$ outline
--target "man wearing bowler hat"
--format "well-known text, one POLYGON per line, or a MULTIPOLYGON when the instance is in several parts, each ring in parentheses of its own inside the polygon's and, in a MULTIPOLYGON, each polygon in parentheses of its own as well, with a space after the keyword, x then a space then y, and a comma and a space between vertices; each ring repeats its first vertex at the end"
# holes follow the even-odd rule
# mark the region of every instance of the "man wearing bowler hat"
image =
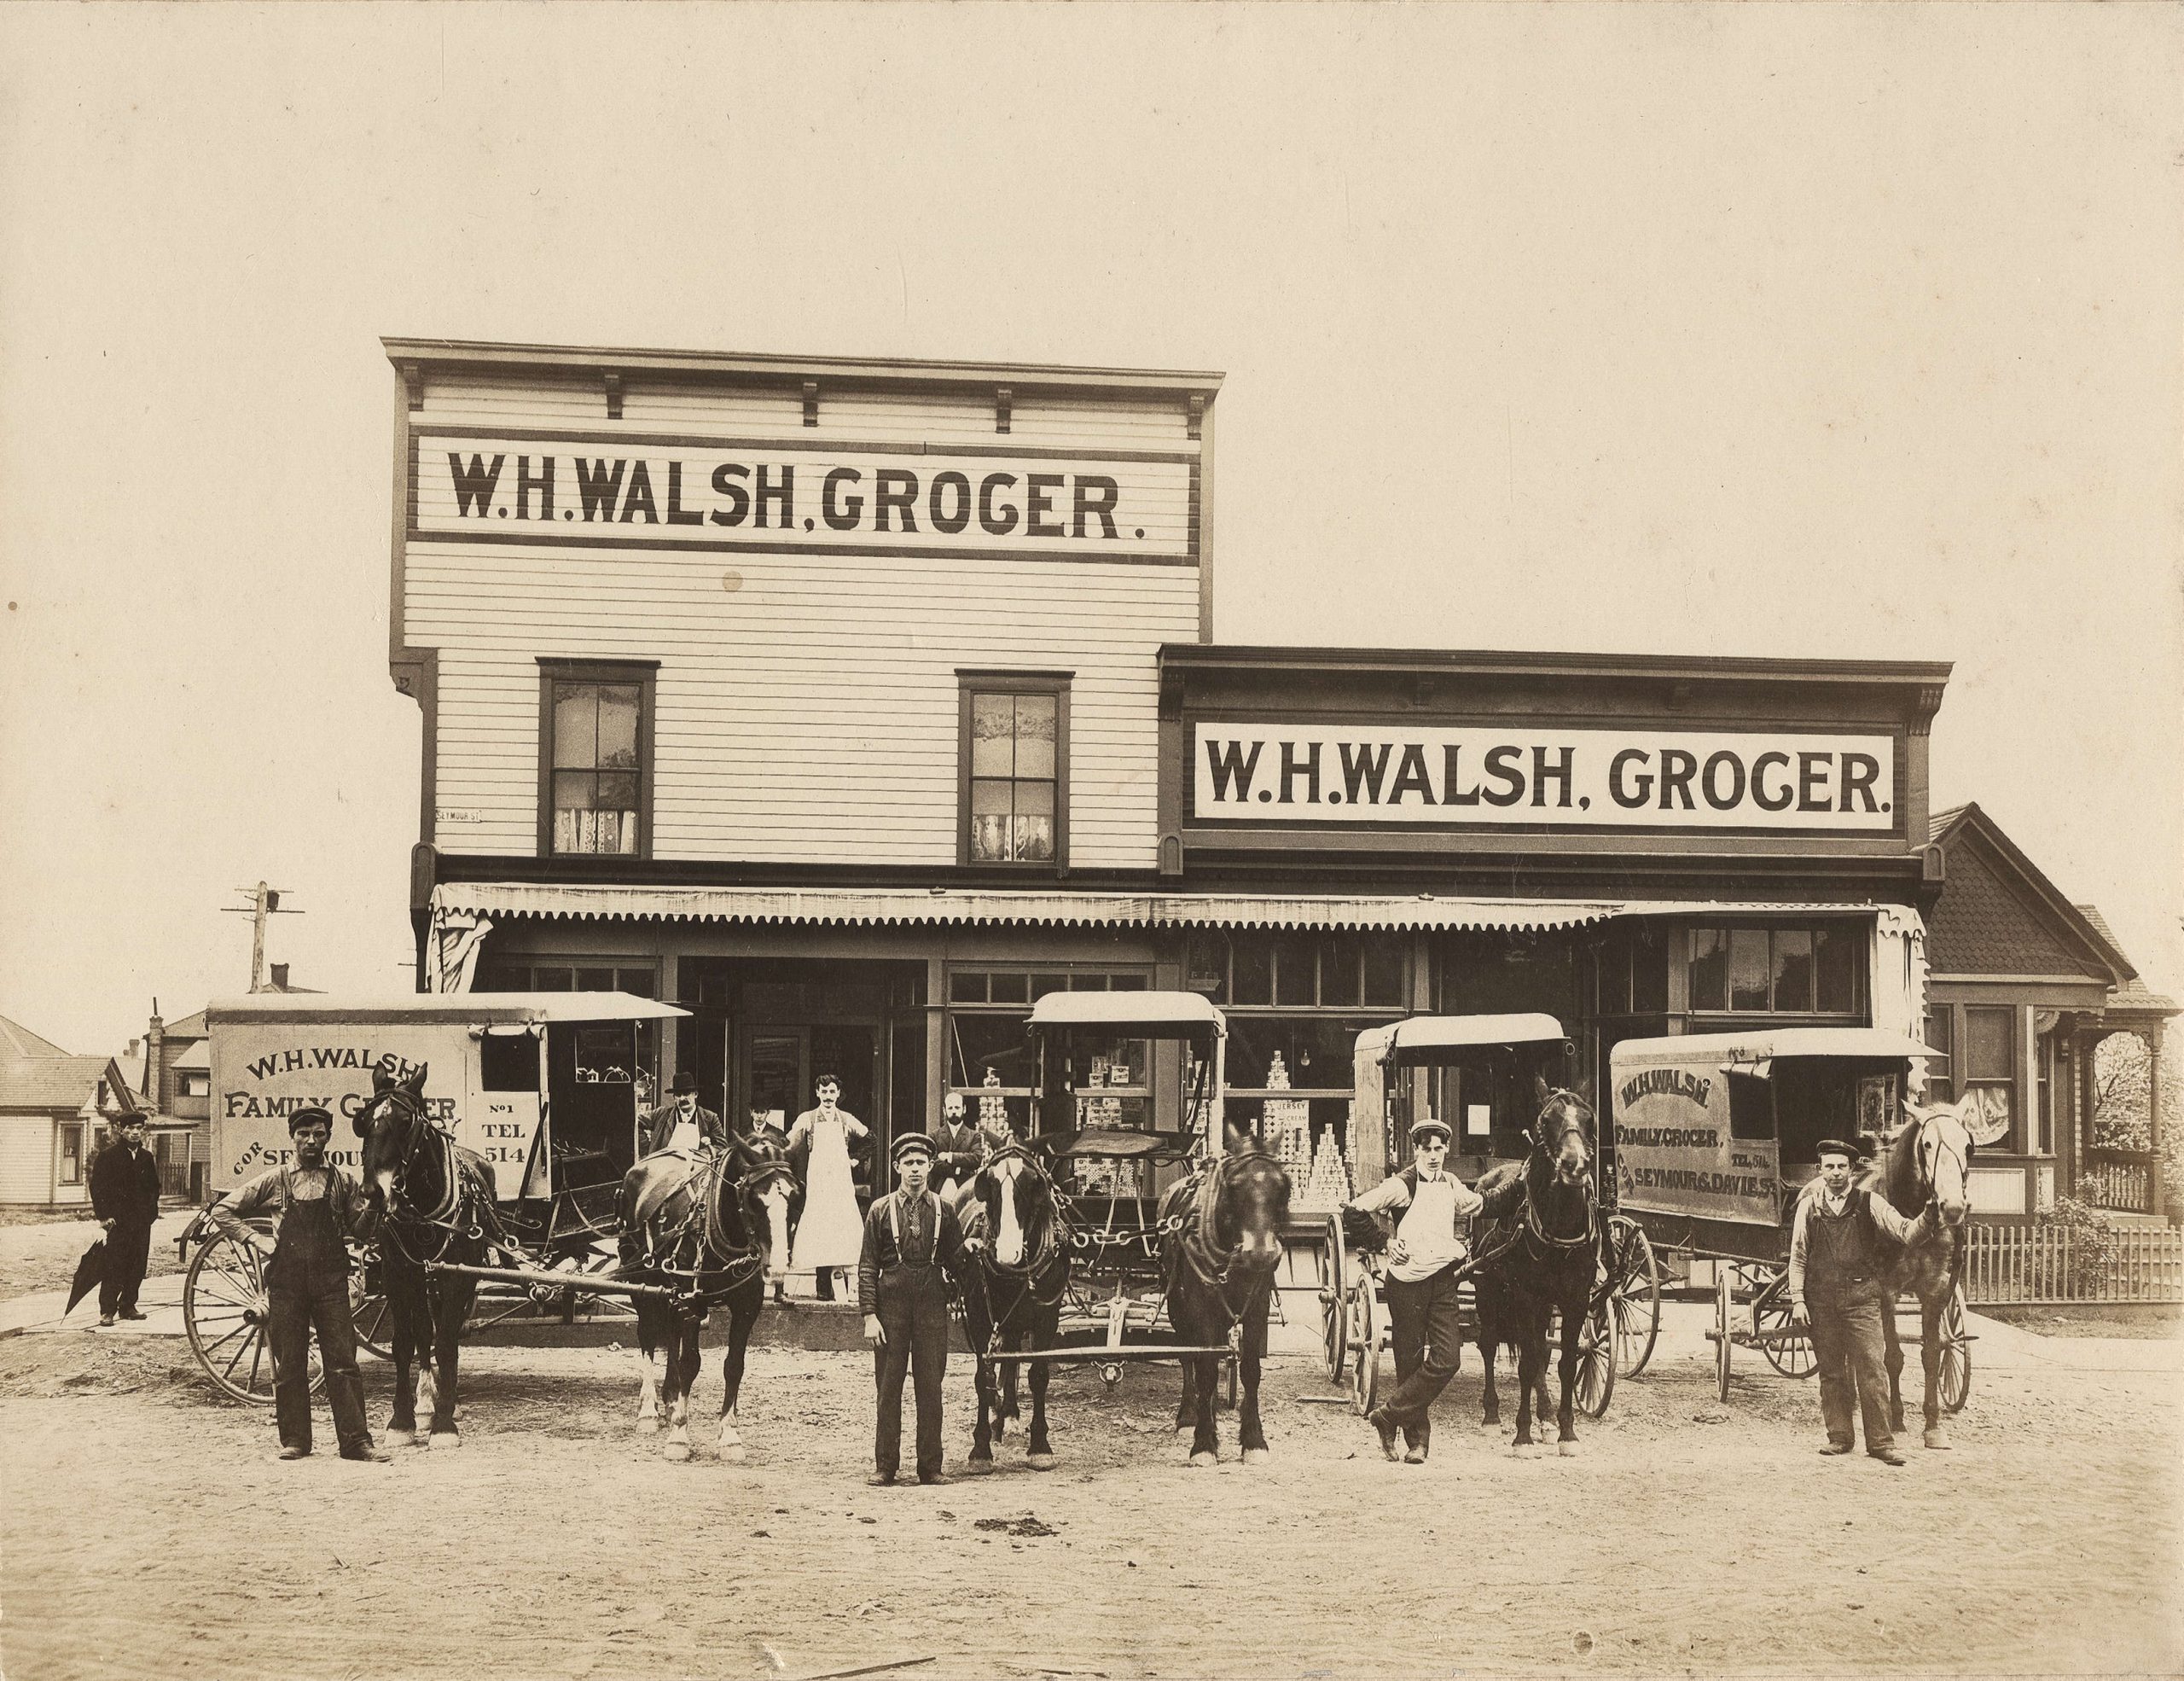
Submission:
POLYGON ((674 1075, 669 1102, 651 1111, 643 1120, 641 1155, 648 1155, 666 1149, 692 1151, 703 1147, 725 1148, 730 1137, 721 1115, 698 1104, 695 1073, 686 1070, 674 1075))
POLYGON ((920 1131, 897 1136, 890 1151, 898 1179, 897 1190, 874 1201, 866 1216, 858 1272, 859 1304, 866 1341, 874 1348, 877 1400, 874 1472, 867 1480, 876 1486, 894 1483, 899 1470, 902 1395, 906 1371, 914 1375, 916 1411, 916 1473, 921 1484, 943 1482, 942 1399, 949 1330, 944 1268, 952 1272, 961 1265, 965 1243, 955 1213, 928 1187, 936 1151, 932 1138, 920 1131))
POLYGON ((366 1420, 349 1296, 351 1264, 345 1239, 364 1236, 372 1217, 358 1183, 326 1160, 334 1118, 323 1107, 303 1107, 288 1114, 294 1161, 265 1172, 226 1195, 212 1210, 212 1220, 227 1236, 269 1257, 264 1277, 268 1296, 267 1335, 274 1362, 276 1419, 282 1460, 299 1459, 313 1451, 308 1361, 310 1337, 316 1331, 342 1458, 384 1462, 389 1456, 375 1447, 366 1420), (246 1224, 250 1216, 270 1213, 274 1228, 270 1237, 246 1224))
POLYGON ((89 1178, 93 1212, 106 1233, 105 1267, 99 1291, 100 1325, 111 1326, 116 1319, 142 1320, 147 1317, 138 1307, 139 1291, 148 1267, 150 1235, 159 1214, 160 1182, 157 1163, 145 1147, 144 1117, 132 1113, 120 1117, 115 1123, 116 1139, 98 1155, 89 1178))
POLYGON ((1854 1424, 1862 1414, 1867 1454, 1892 1467, 1905 1463, 1893 1443, 1881 1313, 1893 1307, 1884 1275, 1892 1257, 1883 1246, 1909 1244, 1934 1211, 1931 1205, 1918 1219, 1903 1218, 1886 1200, 1851 1184, 1853 1165, 1863 1154, 1855 1143, 1826 1138, 1816 1146, 1820 1172, 1799 1196, 1793 1218, 1789 1266, 1789 1294, 1811 1327, 1827 1444, 1819 1451, 1826 1456, 1848 1455, 1855 1446, 1854 1424))
POLYGON ((1397 1383, 1387 1400, 1368 1416, 1387 1459, 1397 1460, 1396 1437, 1399 1428, 1406 1442, 1405 1463, 1424 1463, 1431 1444, 1430 1406, 1459 1369, 1461 1340, 1456 1268, 1467 1252, 1464 1232, 1483 1199, 1445 1169, 1452 1132, 1443 1122, 1428 1117, 1410 1129, 1414 1162, 1355 1201, 1350 1207, 1364 1212, 1400 1213, 1389 1251, 1383 1292, 1389 1316, 1397 1383))

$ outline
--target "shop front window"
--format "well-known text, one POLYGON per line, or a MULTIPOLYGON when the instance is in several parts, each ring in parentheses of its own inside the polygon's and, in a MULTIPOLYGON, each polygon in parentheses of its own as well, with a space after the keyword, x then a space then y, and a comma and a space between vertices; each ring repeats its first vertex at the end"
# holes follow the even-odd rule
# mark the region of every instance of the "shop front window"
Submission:
MULTIPOLYGON (((481 959, 473 980, 476 992, 620 992, 648 998, 658 996, 658 970, 654 965, 522 956, 498 960, 481 959)), ((650 1020, 587 1026, 578 1036, 578 1079, 588 1083, 626 1079, 635 1083, 641 1108, 658 1102, 659 1022, 650 1020)))
MULTIPOLYGON (((1004 1119, 1019 1136, 1031 1131, 1031 1107, 1038 1074, 1036 1050, 1028 1033, 1031 1003, 1051 991, 1145 991, 1150 984, 1148 973, 1095 969, 1037 970, 979 967, 952 968, 947 980, 947 1091, 964 1096, 973 1120, 1004 1119)), ((1149 1050, 1144 1040, 1094 1043, 1089 1036, 1074 1037, 1056 1076, 1072 1082, 1080 1098, 1079 1110, 1098 1113, 1100 1120, 1080 1120, 1079 1126, 1152 1126, 1149 1050), (1089 1094, 1095 1085, 1102 1095, 1095 1100, 1089 1094)))
POLYGON ((1864 1010, 1864 932, 1858 925, 1832 922, 1798 926, 1748 927, 1698 927, 1691 929, 1687 974, 1688 1006, 1693 1012, 1855 1016, 1864 1010))

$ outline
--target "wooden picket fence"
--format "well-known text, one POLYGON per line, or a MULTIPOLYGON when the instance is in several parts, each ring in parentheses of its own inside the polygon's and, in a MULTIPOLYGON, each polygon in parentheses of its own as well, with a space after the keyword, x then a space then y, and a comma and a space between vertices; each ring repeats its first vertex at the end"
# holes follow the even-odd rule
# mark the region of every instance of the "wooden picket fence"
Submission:
POLYGON ((1972 1305, 2134 1302, 2184 1302, 2184 1230, 2175 1227, 2116 1227, 2097 1236, 2055 1224, 1971 1224, 1964 1273, 1966 1296, 1972 1305))

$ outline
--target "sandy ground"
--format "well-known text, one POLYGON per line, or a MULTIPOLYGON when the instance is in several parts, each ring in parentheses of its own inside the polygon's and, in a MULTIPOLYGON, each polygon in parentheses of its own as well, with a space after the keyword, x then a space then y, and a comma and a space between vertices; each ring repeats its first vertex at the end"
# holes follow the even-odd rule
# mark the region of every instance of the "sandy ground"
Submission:
MULTIPOLYGON (((1169 1430, 1172 1370, 1134 1370, 1111 1397, 1089 1371, 1060 1376, 1053 1399, 1060 1469, 1032 1473, 1013 1436, 995 1475, 934 1488, 868 1489, 870 1368, 857 1355, 757 1351, 742 1408, 749 1460, 670 1464, 633 1434, 635 1357, 621 1351, 474 1347, 465 1352, 464 1447, 401 1450, 393 1465, 276 1462, 270 1412, 215 1402, 176 1339, 59 1333, 0 1341, 6 1614, 0 1657, 9 1677, 797 1676, 930 1656, 911 1676, 2156 1671, 2184 1666, 2178 1573, 2178 1381, 2169 1372, 2036 1368, 1980 1373, 1951 1453, 1913 1451, 1908 1469, 1819 1457, 1815 1392, 1750 1361, 1725 1409, 1698 1358, 1671 1354, 1618 1392, 1575 1458, 1519 1459, 1476 1428, 1478 1379, 1470 1362, 1442 1403, 1434 1461, 1420 1469, 1388 1465, 1348 1411, 1299 1401, 1328 1391, 1309 1361, 1283 1360, 1269 1373, 1270 1466, 1235 1463, 1232 1419, 1217 1470, 1191 1470, 1169 1430)), ((957 1362, 950 1382, 950 1465, 967 1445, 969 1382, 957 1362)), ((384 1416, 386 1368, 367 1364, 374 1418, 384 1416)), ((717 1406, 718 1360, 710 1355, 700 1409, 717 1406)))
MULTIPOLYGON (((93 1220, 71 1218, 0 1225, 0 1300, 67 1288, 77 1262, 101 1230, 93 1220)), ((179 1271, 175 1241, 195 1212, 193 1207, 165 1212, 153 1230, 146 1277, 179 1271)))

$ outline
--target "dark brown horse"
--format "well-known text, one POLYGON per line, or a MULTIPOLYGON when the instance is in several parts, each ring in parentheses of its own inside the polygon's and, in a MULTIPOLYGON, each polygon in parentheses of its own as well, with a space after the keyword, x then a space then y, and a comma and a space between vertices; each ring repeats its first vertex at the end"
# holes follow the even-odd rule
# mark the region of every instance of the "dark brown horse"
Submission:
POLYGON ((1486 1203, 1478 1251, 1484 1259, 1475 1275, 1478 1346, 1484 1359, 1483 1427, 1499 1428, 1499 1401, 1493 1376, 1496 1350, 1505 1342, 1517 1352, 1519 1399, 1513 1451, 1521 1457, 1531 1453, 1535 1400, 1542 1422, 1548 1405, 1544 1379, 1550 1319, 1559 1312, 1561 1324, 1558 1417, 1560 1453, 1577 1452, 1572 1405, 1581 1335, 1591 1303, 1602 1248, 1593 1170, 1595 1119, 1589 1090, 1552 1089, 1535 1077, 1538 1114, 1529 1133, 1531 1147, 1524 1161, 1500 1164, 1480 1179, 1478 1189, 1486 1203))
POLYGON ((374 1070, 374 1091, 351 1118, 361 1143, 364 1189, 382 1213, 378 1241, 390 1317, 395 1385, 389 1431, 435 1448, 461 1445, 456 1418, 460 1336, 476 1295, 477 1280, 460 1274, 427 1271, 427 1263, 486 1265, 498 1230, 492 1168, 481 1156, 462 1148, 431 1120, 423 1094, 427 1067, 398 1079, 383 1063, 374 1070), (429 1437, 419 1434, 415 1417, 421 1405, 429 1412, 429 1437))
MULTIPOLYGON (((1291 1187, 1288 1175, 1254 1137, 1229 1131, 1227 1154, 1170 1189, 1160 1202, 1167 1314, 1171 1326, 1185 1346, 1215 1348, 1235 1334, 1242 1382, 1238 1427, 1241 1457, 1247 1464, 1271 1458, 1260 1415, 1258 1395, 1271 1299, 1281 1253, 1291 1187)), ((1194 1429, 1189 1463, 1208 1467, 1219 1462, 1213 1404, 1222 1355, 1186 1355, 1176 1428, 1194 1429)))
POLYGON ((764 1304, 768 1284, 784 1277, 792 1211, 800 1195, 783 1134, 768 1126, 752 1136, 735 1137, 725 1149, 658 1153, 635 1164, 625 1175, 618 1200, 622 1276, 630 1282, 665 1287, 672 1295, 636 1298, 640 1341, 646 1364, 637 1423, 641 1434, 656 1431, 663 1409, 668 1422, 663 1457, 677 1461, 689 1459, 688 1400, 700 1367, 700 1334, 711 1307, 724 1305, 730 1315, 717 1446, 721 1459, 736 1462, 745 1457, 736 1414, 748 1341, 764 1304))
POLYGON ((1916 1239, 1896 1255, 1885 1277, 1886 1294, 1882 1322, 1891 1387, 1891 1426, 1897 1433, 1906 1428, 1900 1377, 1905 1360, 1896 1330, 1896 1295, 1907 1291, 1919 1299, 1921 1318, 1921 1356, 1924 1376, 1924 1445, 1931 1450, 1951 1447, 1941 1419, 1939 1370, 1943 1351, 1943 1323, 1960 1278, 1968 1207, 1968 1169, 1973 1146, 1959 1104, 1906 1105, 1909 1118, 1889 1134, 1860 1184, 1909 1218, 1932 1206, 1938 1219, 1922 1221, 1916 1239))
MULTIPOLYGON (((1052 1348, 1057 1341, 1060 1302, 1070 1277, 1071 1259, 1052 1180, 1043 1163, 1022 1144, 1012 1143, 989 1157, 968 1184, 964 1196, 967 1234, 979 1246, 964 1293, 965 1327, 974 1356, 1052 1348)), ((974 1475, 992 1470, 992 1441, 1017 1415, 1016 1363, 980 1357, 976 1370, 979 1414, 967 1470, 974 1475)), ((1035 1359, 1028 1363, 1031 1412, 1025 1463, 1035 1470, 1051 1469, 1054 1464, 1045 1410, 1050 1363, 1035 1359)))

